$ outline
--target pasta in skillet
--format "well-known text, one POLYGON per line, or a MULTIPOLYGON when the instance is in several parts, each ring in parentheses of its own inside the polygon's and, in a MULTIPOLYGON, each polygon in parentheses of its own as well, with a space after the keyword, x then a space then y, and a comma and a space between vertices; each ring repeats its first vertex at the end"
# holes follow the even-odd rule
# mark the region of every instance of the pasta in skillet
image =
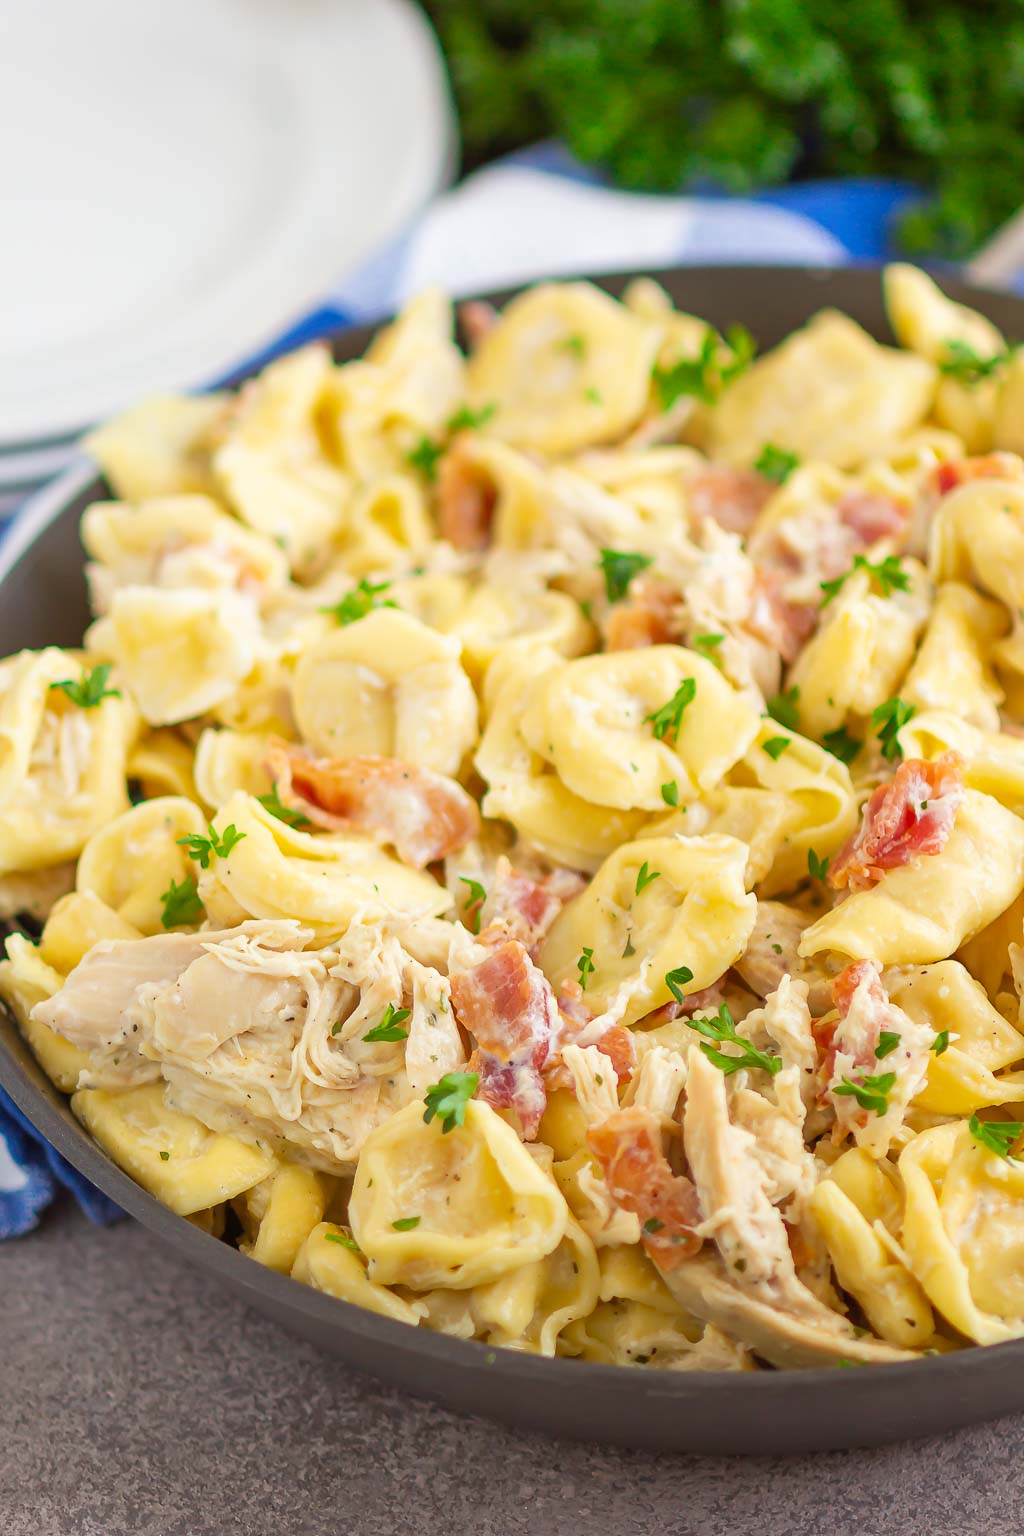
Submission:
POLYGON ((986 319, 948 301, 925 274, 896 266, 885 277, 897 348, 881 346, 845 316, 826 312, 762 357, 741 329, 722 337, 643 279, 617 299, 585 283, 539 285, 481 319, 473 349, 458 349, 449 302, 426 293, 348 364, 315 345, 272 364, 234 396, 151 402, 95 433, 90 443, 112 491, 82 518, 94 619, 79 650, 27 652, 0 662, 0 908, 9 926, 0 990, 41 1064, 108 1155, 167 1206, 271 1269, 385 1317, 493 1346, 655 1370, 745 1370, 901 1360, 1024 1336, 1024 481, 1020 361, 986 319))

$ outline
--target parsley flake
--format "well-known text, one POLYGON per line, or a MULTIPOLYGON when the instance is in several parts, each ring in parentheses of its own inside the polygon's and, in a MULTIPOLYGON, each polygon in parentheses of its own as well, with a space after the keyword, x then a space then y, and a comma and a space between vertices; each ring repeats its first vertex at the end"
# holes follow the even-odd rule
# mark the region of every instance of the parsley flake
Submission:
POLYGON ((713 403, 725 387, 747 368, 757 348, 749 331, 744 326, 734 325, 727 330, 724 340, 709 326, 705 331, 698 352, 693 356, 681 359, 667 367, 656 366, 653 371, 652 382, 662 411, 667 413, 680 397, 692 396, 708 404, 713 403), (723 348, 732 355, 722 360, 723 348))
POLYGON ((761 744, 762 750, 774 760, 778 760, 791 744, 791 737, 777 736, 768 739, 761 744))
POLYGON ((486 892, 484 886, 479 882, 469 877, 458 877, 460 882, 466 884, 468 889, 463 907, 464 918, 468 920, 466 924, 474 935, 480 932, 481 913, 481 907, 486 898, 486 892))
POLYGON ((648 862, 645 860, 637 874, 635 889, 635 894, 640 895, 645 888, 660 877, 660 871, 649 871, 648 862))
POLYGON ((559 344, 559 349, 581 358, 585 355, 586 345, 584 337, 578 333, 574 333, 565 337, 559 344))
POLYGON ((867 1111, 872 1111, 879 1115, 884 1115, 888 1107, 888 1095, 896 1081, 896 1073, 891 1072, 878 1075, 867 1075, 856 1081, 845 1076, 842 1084, 832 1090, 834 1096, 851 1096, 855 1098, 859 1106, 867 1111))
POLYGON ((721 633, 709 632, 695 636, 690 643, 690 648, 720 669, 722 665, 719 649, 724 641, 725 635, 721 633))
POLYGON ((675 737, 679 730, 683 714, 696 695, 696 679, 685 677, 669 701, 645 717, 645 722, 652 723, 655 738, 663 741, 670 732, 675 737))
POLYGON ((652 564, 653 558, 642 554, 603 548, 600 552, 599 565, 603 573, 608 601, 612 603, 619 601, 625 596, 634 577, 652 564))
POLYGON ((373 583, 364 578, 336 604, 321 608, 321 612, 332 615, 340 625, 344 626, 363 618, 373 610, 379 608, 394 608, 398 606, 394 601, 380 598, 380 594, 388 590, 391 585, 389 581, 373 583))
POLYGON ((871 562, 865 556, 858 554, 853 557, 852 564, 846 572, 834 579, 818 584, 825 595, 821 607, 826 606, 834 599, 850 576, 858 569, 866 571, 873 583, 880 587, 883 596, 888 598, 894 590, 910 591, 910 577, 903 568, 899 557, 894 555, 885 556, 880 562, 871 562))
POLYGON ((440 1118, 442 1134, 447 1134, 456 1127, 464 1124, 467 1107, 479 1084, 479 1074, 471 1072, 445 1074, 438 1083, 426 1089, 425 1098, 424 1122, 428 1124, 436 1117, 440 1118))
POLYGON ((190 858, 199 863, 203 870, 209 869, 212 857, 226 858, 237 844, 247 836, 245 832, 240 833, 233 823, 228 826, 222 835, 218 835, 211 822, 208 826, 208 836, 193 834, 176 840, 178 845, 186 847, 190 858))
POLYGON ((160 1159, 165 1162, 170 1160, 170 1152, 166 1150, 160 1150, 159 1155, 160 1159))
POLYGON ((945 343, 945 355, 939 362, 939 369, 942 374, 968 385, 973 385, 995 373, 1007 363, 1017 349, 1009 346, 989 357, 982 357, 970 344, 958 339, 948 339, 945 343))
POLYGON ((177 884, 172 878, 169 888, 160 896, 163 907, 161 919, 164 929, 170 929, 175 927, 199 925, 204 915, 204 906, 198 896, 196 880, 190 875, 177 884))
POLYGON ((330 1232, 324 1234, 325 1240, 342 1246, 356 1253, 360 1252, 359 1246, 351 1235, 342 1231, 330 1232))
POLYGON ((276 780, 271 791, 264 795, 257 797, 260 804, 273 816, 294 829, 299 829, 313 825, 310 818, 298 809, 284 804, 280 799, 276 780))
POLYGON ((406 1008, 395 1009, 393 1003, 388 1003, 386 1010, 380 1022, 362 1037, 363 1041, 369 1043, 396 1042, 408 1039, 408 1030, 401 1027, 410 1016, 410 1009, 406 1008))
POLYGON ((645 1233, 653 1235, 664 1227, 664 1223, 656 1217, 649 1217, 643 1224, 643 1229, 645 1233))
POLYGON ((449 419, 447 423, 447 430, 451 434, 464 430, 476 430, 486 424, 496 413, 497 407, 495 402, 490 402, 475 410, 465 405, 461 406, 449 419))
POLYGON ((81 680, 67 679, 51 683, 51 689, 60 689, 74 705, 83 709, 91 709, 97 707, 106 697, 121 697, 120 689, 108 689, 106 685, 112 669, 110 664, 104 663, 85 671, 81 680))
POLYGON ((392 1227, 395 1231, 402 1232, 413 1230, 419 1226, 422 1218, 418 1215, 401 1218, 396 1220, 391 1223, 392 1227))
POLYGON ((685 1020, 689 1027, 706 1038, 699 1046, 703 1054, 727 1076, 741 1069, 758 1069, 767 1071, 773 1076, 782 1069, 782 1058, 760 1051, 750 1042, 737 1034, 734 1019, 727 1005, 723 1003, 713 1018, 694 1018, 685 1020), (734 1055, 718 1050, 717 1046, 706 1042, 727 1043, 740 1047, 740 1055, 734 1055))
POLYGON ((763 477, 781 485, 798 466, 800 462, 799 457, 771 443, 765 443, 754 465, 755 471, 763 477))
POLYGON ((800 691, 796 684, 787 690, 770 696, 766 703, 767 714, 779 724, 791 731, 797 731, 799 727, 798 706, 800 691))
POLYGON ((598 405, 603 404, 603 398, 600 391, 596 387, 590 386, 583 391, 585 397, 591 404, 598 405))
POLYGON ((861 748, 862 742, 848 733, 844 727, 823 734, 822 743, 827 751, 848 766, 854 760, 861 748))
POLYGON ((694 973, 685 965, 677 968, 666 974, 664 980, 675 1001, 681 1005, 684 1001, 685 994, 682 989, 694 979, 694 973))
POLYGON ((577 967, 581 989, 586 990, 588 980, 595 968, 593 962, 593 948, 584 947, 577 963, 577 967))
POLYGON ((882 1060, 898 1048, 901 1040, 900 1033, 884 1030, 880 1032, 878 1044, 875 1051, 875 1055, 878 1060, 882 1060))
POLYGON ((406 460, 411 466, 420 470, 428 480, 433 481, 437 478, 437 465, 440 458, 444 455, 445 449, 444 445, 435 441, 424 435, 410 452, 406 456, 406 460))
POLYGON ((678 806, 679 800, 679 789, 676 781, 671 781, 661 785, 660 790, 663 801, 668 806, 674 808, 678 806))
POLYGON ((915 706, 896 697, 892 697, 875 708, 871 714, 871 723, 877 733, 883 757, 891 763, 903 755, 898 740, 898 732, 912 719, 916 712, 915 706))
POLYGON ((830 861, 829 857, 820 858, 814 849, 809 849, 807 858, 809 874, 811 878, 824 882, 826 878, 830 861))
POLYGON ((969 1129, 971 1137, 982 1146, 1002 1159, 1011 1159, 1011 1149, 1024 1131, 1024 1123, 1012 1121, 981 1121, 976 1113, 971 1115, 969 1122, 969 1129))
POLYGON ((936 1034, 935 1038, 930 1048, 933 1053, 937 1056, 941 1056, 949 1047, 950 1041, 949 1030, 945 1029, 936 1034))

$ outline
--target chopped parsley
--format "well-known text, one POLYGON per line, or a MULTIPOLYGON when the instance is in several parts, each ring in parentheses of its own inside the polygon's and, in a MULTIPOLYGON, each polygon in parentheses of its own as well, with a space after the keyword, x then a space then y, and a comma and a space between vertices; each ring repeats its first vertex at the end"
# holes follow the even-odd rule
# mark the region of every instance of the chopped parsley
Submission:
POLYGON ((642 864, 637 874, 635 888, 635 894, 640 895, 645 888, 660 877, 660 871, 650 871, 646 859, 642 864))
POLYGON ((413 1230, 419 1226, 422 1218, 418 1215, 398 1219, 392 1222, 392 1227, 395 1231, 402 1232, 413 1230))
POLYGON ((781 485, 798 466, 800 461, 797 456, 770 443, 765 443, 754 466, 755 471, 763 477, 781 485))
POLYGON ((858 569, 866 571, 872 581, 880 587, 884 597, 889 597, 894 590, 909 591, 910 585, 909 575, 904 571, 899 556, 889 555, 878 562, 872 562, 859 553, 853 557, 852 564, 846 572, 831 580, 820 583, 820 588, 825 595, 821 607, 826 606, 834 599, 850 576, 858 569))
POLYGON ((800 691, 796 684, 789 689, 770 696, 766 703, 767 714, 779 724, 791 731, 797 731, 799 727, 798 706, 800 691))
POLYGON ((879 1115, 884 1115, 888 1107, 888 1095, 896 1081, 896 1073, 890 1072, 885 1074, 865 1076, 856 1081, 844 1076, 843 1084, 832 1090, 834 1096, 851 1096, 855 1098, 859 1106, 867 1111, 872 1111, 879 1115))
POLYGON ((359 1246, 351 1235, 342 1231, 324 1233, 325 1240, 342 1246, 356 1253, 360 1252, 359 1246))
POLYGON ((875 1055, 878 1060, 882 1060, 898 1048, 901 1040, 901 1035, 895 1031, 880 1031, 878 1044, 875 1051, 875 1055))
POLYGON ((941 1056, 949 1047, 950 1041, 949 1030, 945 1029, 936 1034, 935 1038, 930 1048, 933 1053, 937 1056, 941 1056))
POLYGON ((915 706, 896 697, 892 697, 875 708, 871 715, 871 723, 877 733, 883 757, 890 762, 895 762, 898 757, 902 757, 902 750, 898 741, 898 733, 913 717, 916 712, 915 706))
POLYGON ((826 750, 832 755, 848 766, 854 760, 861 748, 862 742, 848 733, 844 726, 823 735, 822 742, 826 750))
POLYGON ((369 1043, 396 1042, 408 1039, 408 1030, 401 1027, 410 1017, 410 1009, 406 1008, 395 1009, 393 1004, 389 1003, 380 1022, 362 1037, 363 1041, 369 1043))
POLYGON ((565 337, 559 344, 559 349, 581 358, 585 355, 586 345, 584 337, 578 333, 574 333, 565 337))
POLYGON ((826 878, 830 861, 829 857, 820 858, 814 849, 809 849, 807 858, 809 874, 811 878, 824 882, 826 878))
POLYGON ((471 1072, 445 1074, 438 1083, 428 1088, 425 1095, 424 1122, 428 1124, 437 1116, 440 1120, 443 1135, 464 1124, 467 1107, 479 1084, 479 1074, 471 1072))
POLYGON ((410 452, 405 456, 409 465, 420 470, 429 481, 437 479, 437 463, 446 450, 443 444, 435 441, 424 435, 410 452))
POLYGON ((583 391, 585 398, 591 403, 595 405, 599 405, 603 403, 603 398, 600 391, 596 387, 590 386, 583 391))
POLYGON ((447 423, 447 430, 451 434, 464 430, 472 430, 479 429, 492 419, 496 412, 497 407, 495 402, 490 402, 475 410, 465 405, 461 406, 449 419, 447 423))
POLYGON ((677 1003, 682 1004, 685 996, 682 988, 694 979, 694 973, 685 965, 677 968, 666 974, 664 980, 672 996, 677 1003))
POLYGON ((479 882, 469 877, 458 877, 461 883, 467 884, 468 889, 463 908, 464 917, 473 934, 478 934, 480 930, 481 912, 482 905, 486 898, 486 892, 484 886, 479 882))
POLYGON ((276 780, 271 791, 264 795, 258 797, 259 803, 273 816, 294 829, 299 829, 312 825, 311 819, 300 810, 286 805, 280 800, 276 780))
POLYGON ((653 1235, 664 1227, 664 1223, 656 1217, 649 1217, 643 1224, 643 1229, 646 1234, 653 1235))
POLYGON ((112 669, 110 664, 103 662, 90 670, 86 670, 80 680, 66 679, 52 683, 49 687, 61 690, 74 705, 83 709, 91 709, 97 707, 106 697, 121 697, 120 690, 108 688, 106 685, 112 669))
POLYGON ((593 961, 593 948, 584 947, 577 963, 577 967, 581 989, 585 991, 590 976, 595 969, 593 961))
POLYGON ((969 343, 956 339, 950 339, 945 342, 945 356, 939 362, 939 372, 964 384, 973 385, 994 374, 1007 363, 1017 349, 1013 347, 1006 348, 987 358, 983 357, 969 343))
POLYGON ((679 800, 679 789, 676 781, 671 781, 661 785, 660 790, 663 801, 668 806, 674 808, 678 806, 679 800))
POLYGON ((1004 1159, 1010 1159, 1012 1147, 1024 1131, 1024 1123, 1012 1121, 981 1121, 976 1113, 971 1115, 969 1122, 969 1131, 973 1139, 989 1151, 1004 1159))
POLYGON ((685 1020, 689 1027, 706 1038, 699 1046, 703 1054, 727 1076, 741 1069, 761 1069, 774 1075, 781 1070, 783 1063, 780 1057, 767 1054, 753 1046, 751 1042, 738 1035, 733 1017, 727 1005, 723 1002, 714 1018, 694 1018, 685 1020), (727 1054, 708 1042, 729 1043, 740 1048, 740 1055, 727 1054))
POLYGON ((189 874, 178 884, 172 879, 169 887, 160 897, 163 907, 161 920, 164 928, 169 929, 180 926, 194 926, 202 921, 204 914, 204 906, 198 896, 196 880, 189 874))
POLYGON ((690 643, 690 648, 720 669, 722 664, 719 650, 725 638, 724 633, 709 632, 695 636, 690 643))
POLYGON ((226 858, 237 844, 247 836, 245 832, 240 833, 233 823, 228 826, 222 835, 218 835, 211 822, 208 826, 208 836, 193 834, 176 840, 178 845, 186 847, 190 858, 199 863, 200 867, 205 870, 209 868, 212 857, 226 858))
POLYGON ((691 396, 709 404, 716 400, 723 389, 747 368, 756 350, 756 345, 749 331, 740 324, 728 328, 724 343, 733 356, 723 362, 720 356, 723 340, 710 326, 705 330, 699 350, 694 356, 681 359, 666 368, 655 366, 652 381, 662 412, 667 412, 681 397, 691 396))
POLYGON ((607 598, 610 603, 617 602, 625 596, 634 577, 652 564, 653 558, 642 554, 603 548, 600 552, 599 564, 604 576, 607 598))
POLYGON ((392 586, 389 581, 374 583, 363 577, 357 585, 336 604, 321 608, 321 612, 332 615, 340 625, 348 625, 366 616, 373 610, 379 608, 394 608, 398 605, 393 601, 379 597, 392 586))
POLYGON ((170 1152, 166 1150, 162 1150, 159 1152, 159 1156, 162 1161, 169 1161, 170 1157, 170 1152))
POLYGON ((778 760, 791 744, 791 737, 777 736, 766 740, 762 744, 762 750, 774 760, 778 760))
POLYGON ((671 732, 673 736, 677 735, 683 714, 696 695, 696 681, 692 678, 684 678, 669 701, 645 717, 645 722, 651 722, 655 738, 662 741, 671 732))

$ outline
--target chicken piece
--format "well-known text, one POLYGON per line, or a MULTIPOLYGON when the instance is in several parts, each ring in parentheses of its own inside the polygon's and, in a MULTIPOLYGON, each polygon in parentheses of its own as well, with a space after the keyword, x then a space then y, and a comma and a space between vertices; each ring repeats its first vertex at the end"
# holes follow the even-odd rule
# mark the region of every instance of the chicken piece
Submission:
POLYGON ((642 1223, 642 1241, 647 1252, 656 1259, 666 1274, 681 1260, 699 1250, 702 1242, 696 1231, 702 1217, 694 1185, 688 1178, 674 1173, 662 1149, 660 1120, 649 1110, 636 1106, 615 1111, 599 1124, 588 1128, 588 1143, 601 1168, 612 1199, 618 1206, 637 1215, 642 1223))
POLYGON ((778 989, 786 975, 807 985, 809 1007, 813 1015, 821 1016, 832 1007, 832 978, 825 970, 821 957, 804 958, 799 955, 799 943, 803 933, 813 919, 781 902, 759 900, 754 927, 744 953, 735 963, 734 970, 758 997, 767 998, 778 989))
POLYGON ((691 510, 700 517, 709 518, 726 530, 744 536, 749 533, 764 506, 778 488, 774 482, 752 470, 711 463, 697 473, 688 485, 691 510))
POLYGON ((678 1052, 658 1045, 646 1051, 637 1072, 632 1092, 632 1106, 645 1109, 663 1120, 674 1121, 678 1100, 686 1081, 686 1058, 678 1052))
POLYGON ((467 844, 479 830, 479 813, 475 802, 455 780, 392 757, 313 758, 302 749, 280 740, 273 740, 268 751, 267 767, 274 779, 279 797, 321 827, 362 833, 393 846, 401 860, 419 869, 444 857, 467 844))
POLYGON ((596 1046, 581 1047, 570 1044, 564 1048, 562 1055, 564 1065, 571 1078, 576 1097, 589 1124, 599 1124, 618 1110, 617 1077, 613 1070, 609 1070, 609 1061, 596 1046))
POLYGON ((490 543, 493 518, 498 497, 496 487, 490 475, 468 455, 457 436, 452 445, 440 460, 438 467, 437 494, 439 529, 441 536, 458 550, 475 552, 485 550, 490 543))
POLYGON ((885 1155, 911 1101, 927 1077, 936 1032, 929 1026, 917 1022, 890 1001, 881 980, 881 967, 871 960, 851 961, 834 983, 833 992, 840 1019, 831 1031, 822 1071, 826 1079, 825 1097, 836 1112, 836 1132, 849 1134, 877 1158, 885 1155))
POLYGON ((519 942, 511 939, 488 951, 482 945, 474 946, 484 956, 450 972, 452 1004, 458 1023, 473 1036, 477 1046, 469 1066, 480 1075, 478 1096, 495 1107, 512 1107, 520 1118, 524 1139, 534 1140, 546 1105, 546 1091, 541 1072, 557 1043, 560 1026, 559 1014, 550 984, 519 942))
POLYGON ((892 780, 875 788, 865 808, 862 822, 835 859, 827 877, 833 889, 867 890, 883 878, 885 871, 907 865, 920 856, 939 854, 945 846, 964 798, 964 758, 955 751, 947 751, 932 761, 910 760, 902 762, 892 780))

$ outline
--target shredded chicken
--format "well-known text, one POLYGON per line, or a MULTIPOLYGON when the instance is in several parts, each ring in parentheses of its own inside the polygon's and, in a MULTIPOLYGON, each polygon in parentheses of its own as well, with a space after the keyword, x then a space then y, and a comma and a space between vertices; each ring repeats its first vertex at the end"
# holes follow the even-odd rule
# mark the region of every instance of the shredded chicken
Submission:
POLYGON ((799 944, 803 933, 814 919, 781 902, 759 900, 754 927, 743 954, 735 963, 735 971, 757 996, 766 998, 778 989, 786 975, 807 985, 807 1001, 812 1013, 818 1017, 828 1011, 832 1002, 832 976, 826 973, 821 957, 802 958, 799 953, 799 944))

